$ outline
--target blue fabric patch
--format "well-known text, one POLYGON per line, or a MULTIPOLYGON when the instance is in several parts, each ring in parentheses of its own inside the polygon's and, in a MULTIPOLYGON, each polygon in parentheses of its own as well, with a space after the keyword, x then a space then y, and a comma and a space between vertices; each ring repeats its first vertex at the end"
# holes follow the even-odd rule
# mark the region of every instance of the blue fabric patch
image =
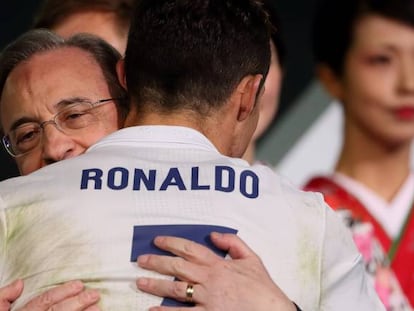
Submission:
MULTIPOLYGON (((156 247, 153 241, 156 236, 165 235, 178 237, 188 239, 203 245, 207 247, 223 258, 226 256, 227 252, 217 248, 212 243, 209 236, 211 232, 230 233, 236 234, 237 230, 227 227, 208 225, 147 225, 143 226, 134 226, 131 256, 131 262, 135 262, 139 255, 148 254, 176 256, 168 252, 160 249, 156 247)), ((192 304, 177 301, 166 297, 161 304, 163 306, 191 306, 192 304)))

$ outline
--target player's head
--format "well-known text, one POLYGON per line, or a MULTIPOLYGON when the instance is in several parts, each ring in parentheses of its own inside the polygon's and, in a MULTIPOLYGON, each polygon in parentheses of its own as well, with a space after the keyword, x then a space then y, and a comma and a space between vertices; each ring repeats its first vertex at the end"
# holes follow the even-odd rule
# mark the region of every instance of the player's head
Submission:
POLYGON ((134 4, 136 0, 45 0, 41 5, 38 13, 35 17, 34 28, 46 28, 50 29, 64 37, 69 37, 78 33, 90 33, 98 36, 104 39, 116 48, 122 53, 124 53, 126 44, 127 36, 134 4))
MULTIPOLYGON (((160 114, 182 111, 191 111, 199 116, 207 116, 216 113, 226 105, 236 90, 242 90, 244 83, 254 89, 254 100, 258 98, 268 71, 270 60, 270 29, 267 15, 259 1, 249 0, 144 0, 138 2, 131 25, 125 58, 126 83, 137 114, 145 115, 148 110, 160 114)), ((245 135, 249 139, 257 124, 252 121, 245 135)))
POLYGON ((118 129, 122 124, 128 109, 125 91, 117 80, 116 65, 121 56, 116 50, 104 41, 91 35, 79 35, 66 40, 46 30, 34 30, 22 35, 2 52, 0 59, 0 120, 1 130, 4 136, 3 142, 10 154, 14 155, 21 174, 27 174, 45 165, 81 154, 92 144, 104 136, 118 129))

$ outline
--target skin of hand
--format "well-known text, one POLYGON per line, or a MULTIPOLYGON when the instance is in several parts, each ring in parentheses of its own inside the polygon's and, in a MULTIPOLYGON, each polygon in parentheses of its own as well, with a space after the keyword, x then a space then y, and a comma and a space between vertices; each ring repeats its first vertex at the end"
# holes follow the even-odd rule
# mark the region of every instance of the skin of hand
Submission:
POLYGON ((21 294, 23 290, 23 281, 19 280, 17 280, 12 283, 4 287, 0 288, 0 311, 6 311, 10 310, 12 302, 16 300, 21 294))
POLYGON ((214 245, 223 250, 227 250, 232 260, 223 259, 207 248, 194 242, 181 238, 161 236, 154 239, 155 245, 161 249, 168 251, 178 256, 178 257, 145 254, 139 257, 137 263, 142 268, 177 277, 180 281, 165 280, 150 278, 139 278, 136 285, 141 291, 162 297, 169 297, 181 301, 185 301, 187 285, 192 283, 194 288, 193 297, 194 307, 187 308, 158 306, 152 307, 149 311, 177 311, 186 310, 203 311, 236 310, 240 311, 297 310, 292 302, 271 279, 260 259, 240 238, 232 234, 222 234, 213 232, 210 237, 214 245))
MULTIPOLYGON (((96 305, 99 300, 99 293, 95 290, 84 289, 83 283, 79 281, 71 281, 59 286, 51 289, 35 297, 31 300, 23 307, 17 311, 47 311, 51 310, 56 311, 100 311, 99 307, 96 305)), ((21 295, 24 286, 22 280, 18 280, 0 289, 0 311, 9 311, 11 308, 11 304, 21 295)))

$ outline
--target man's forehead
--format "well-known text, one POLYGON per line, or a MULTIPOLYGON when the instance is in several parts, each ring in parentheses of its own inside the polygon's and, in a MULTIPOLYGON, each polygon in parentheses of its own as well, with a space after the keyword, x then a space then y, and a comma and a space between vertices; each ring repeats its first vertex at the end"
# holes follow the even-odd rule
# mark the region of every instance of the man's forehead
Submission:
POLYGON ((59 103, 73 102, 72 98, 83 98, 91 101, 109 97, 109 88, 103 72, 93 56, 88 52, 76 47, 64 47, 37 53, 25 61, 18 64, 9 74, 0 97, 0 114, 2 125, 6 131, 18 120, 23 118, 42 119, 47 115, 55 113, 67 105, 59 103))
POLYGON ((107 85, 101 69, 97 63, 89 53, 78 48, 68 47, 64 47, 45 52, 38 53, 16 66, 9 75, 1 95, 1 104, 12 101, 16 103, 23 101, 36 100, 45 103, 56 102, 68 97, 79 96, 84 93, 100 93, 107 89, 107 85))
MULTIPOLYGON (((30 58, 26 63, 39 64, 48 64, 50 65, 43 69, 50 70, 55 67, 62 68, 74 68, 86 66, 97 67, 93 69, 99 69, 99 65, 90 52, 77 47, 62 47, 48 51, 42 52, 37 53, 30 58), (57 64, 59 66, 52 66, 57 64)), ((84 69, 88 69, 87 67, 84 69)))
POLYGON ((33 55, 28 59, 17 65, 10 73, 6 82, 5 89, 9 85, 17 86, 20 90, 22 86, 35 85, 36 88, 40 88, 43 82, 45 87, 52 87, 61 83, 65 84, 69 87, 73 80, 84 82, 86 84, 90 84, 100 78, 104 80, 102 71, 99 65, 90 53, 79 48, 75 47, 63 47, 48 51, 40 52, 33 55))

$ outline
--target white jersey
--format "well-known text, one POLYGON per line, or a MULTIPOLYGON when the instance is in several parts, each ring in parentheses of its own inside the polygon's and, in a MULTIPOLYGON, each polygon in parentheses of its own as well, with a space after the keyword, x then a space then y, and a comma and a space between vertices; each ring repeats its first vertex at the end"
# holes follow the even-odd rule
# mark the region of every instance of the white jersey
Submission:
POLYGON ((39 292, 72 279, 81 279, 89 287, 101 290, 101 310, 146 310, 151 306, 165 304, 164 300, 136 290, 135 281, 138 276, 154 276, 155 273, 138 268, 135 262, 137 255, 152 251, 151 240, 157 234, 176 235, 203 241, 210 231, 236 232, 260 256, 273 279, 286 294, 304 310, 383 310, 375 293, 367 284, 362 260, 353 243, 348 231, 324 203, 321 195, 296 190, 265 166, 249 166, 244 160, 222 156, 208 139, 196 131, 188 128, 167 126, 142 126, 123 129, 100 141, 84 155, 49 166, 25 177, 19 177, 0 183, 0 286, 18 278, 23 278, 25 282, 24 293, 14 306, 15 310, 39 292))

